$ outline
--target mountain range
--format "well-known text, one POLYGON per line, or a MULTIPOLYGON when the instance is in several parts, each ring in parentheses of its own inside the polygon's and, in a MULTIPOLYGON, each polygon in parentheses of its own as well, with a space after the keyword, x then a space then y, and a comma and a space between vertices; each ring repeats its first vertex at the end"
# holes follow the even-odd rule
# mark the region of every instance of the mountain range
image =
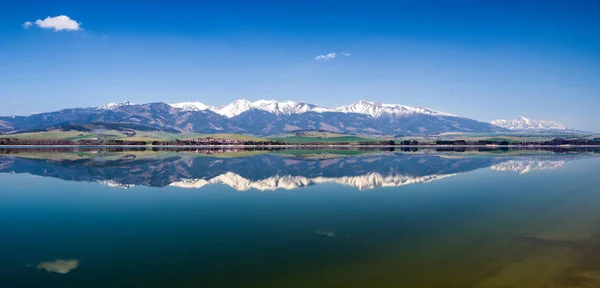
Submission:
POLYGON ((483 122, 427 108, 363 101, 335 108, 327 108, 302 102, 289 101, 261 100, 253 102, 243 99, 239 99, 231 103, 221 106, 211 106, 198 102, 185 102, 169 104, 161 102, 137 105, 130 102, 112 103, 96 107, 63 109, 58 111, 21 116, 0 117, 0 132, 5 133, 22 132, 49 129, 66 125, 78 125, 104 123, 123 124, 143 130, 159 130, 177 133, 184 132, 213 133, 230 133, 251 134, 264 136, 310 130, 319 130, 339 133, 371 135, 423 135, 447 132, 512 132, 512 126, 483 122))

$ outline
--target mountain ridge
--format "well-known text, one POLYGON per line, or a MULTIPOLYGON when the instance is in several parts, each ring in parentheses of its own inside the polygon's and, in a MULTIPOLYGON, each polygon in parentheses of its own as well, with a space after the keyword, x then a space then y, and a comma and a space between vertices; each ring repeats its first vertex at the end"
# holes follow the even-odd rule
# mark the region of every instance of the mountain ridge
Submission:
POLYGON ((251 102, 242 98, 228 104, 220 106, 209 106, 199 102, 184 102, 169 104, 161 102, 142 104, 135 104, 128 101, 84 108, 72 108, 26 116, 0 117, 0 132, 7 133, 39 129, 67 124, 78 125, 93 123, 121 123, 132 124, 164 130, 186 131, 211 134, 224 133, 250 134, 263 136, 310 130, 322 130, 339 133, 371 135, 423 135, 447 132, 506 132, 510 130, 487 123, 423 107, 414 107, 397 104, 387 104, 362 100, 349 105, 341 106, 333 109, 302 102, 288 101, 262 100, 251 102))
POLYGON ((263 110, 277 115, 282 114, 288 115, 312 112, 320 113, 327 112, 356 113, 358 114, 369 115, 376 118, 385 115, 396 115, 418 113, 432 115, 449 116, 458 117, 455 115, 423 107, 415 107, 397 104, 388 104, 372 101, 360 100, 349 105, 345 105, 334 108, 329 108, 303 102, 293 101, 289 100, 285 101, 267 100, 263 99, 252 102, 246 99, 238 99, 230 103, 220 106, 213 106, 207 105, 201 102, 182 102, 169 104, 170 106, 190 111, 201 111, 208 110, 227 117, 232 118, 252 109, 263 110))

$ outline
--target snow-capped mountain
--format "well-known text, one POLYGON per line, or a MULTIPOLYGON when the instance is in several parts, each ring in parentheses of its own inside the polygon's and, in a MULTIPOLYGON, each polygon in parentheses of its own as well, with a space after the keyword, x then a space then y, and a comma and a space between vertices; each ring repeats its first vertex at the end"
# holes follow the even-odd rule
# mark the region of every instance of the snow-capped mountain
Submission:
POLYGON ((331 112, 334 110, 310 104, 304 103, 303 102, 287 101, 280 102, 273 100, 260 100, 252 103, 252 105, 255 108, 275 114, 279 115, 280 114, 288 115, 295 114, 300 114, 308 112, 315 112, 319 113, 326 112, 331 112))
POLYGON ((270 135, 310 130, 320 130, 341 133, 373 135, 424 135, 448 132, 508 132, 509 130, 487 123, 426 108, 364 101, 359 101, 353 104, 332 109, 303 102, 290 101, 260 100, 252 102, 245 99, 240 99, 223 106, 212 106, 199 102, 184 102, 171 104, 161 103, 134 104, 128 101, 119 103, 111 103, 97 107, 64 109, 58 111, 35 114, 30 116, 0 117, 0 133, 22 132, 41 129, 56 129, 65 124, 79 125, 108 123, 122 125, 129 125, 129 128, 141 130, 159 130, 174 133, 182 132, 215 133, 234 133, 260 135, 270 135))
POLYGON ((346 113, 355 113, 367 115, 377 118, 383 116, 400 116, 414 114, 422 114, 436 116, 448 116, 455 117, 457 116, 447 113, 433 110, 428 108, 418 107, 413 107, 396 104, 387 104, 375 102, 361 100, 353 104, 336 108, 335 111, 346 113))
POLYGON ((238 99, 231 103, 221 106, 212 106, 206 105, 200 102, 184 102, 169 104, 173 107, 189 111, 196 111, 209 110, 221 115, 232 118, 252 109, 262 110, 277 115, 285 115, 300 114, 310 112, 322 113, 327 112, 355 113, 370 116, 376 118, 384 116, 401 116, 415 114, 421 114, 435 116, 444 116, 457 117, 456 115, 421 107, 413 107, 396 104, 387 104, 361 100, 350 105, 346 105, 332 109, 302 102, 291 101, 261 100, 251 102, 245 99, 238 99))
POLYGON ((209 110, 226 117, 232 118, 252 109, 262 110, 277 115, 284 115, 299 114, 309 112, 315 112, 319 113, 324 112, 333 112, 334 110, 313 105, 301 102, 290 101, 262 100, 251 102, 245 99, 238 99, 231 103, 221 106, 212 106, 206 105, 200 102, 185 102, 169 104, 173 107, 185 110, 186 111, 198 111, 209 110))
POLYGON ((116 108, 121 107, 135 105, 135 104, 129 101, 125 101, 121 102, 116 102, 110 103, 96 107, 95 108, 99 110, 112 110, 116 108))
POLYGON ((252 103, 245 99, 238 99, 233 102, 226 105, 221 106, 217 107, 212 107, 210 110, 216 113, 224 116, 230 118, 234 117, 243 113, 253 108, 252 103))
POLYGON ((180 102, 182 103, 178 103, 170 104, 170 106, 181 109, 187 111, 199 111, 208 110, 212 108, 214 108, 199 102, 180 102))
POLYGON ((559 123, 555 121, 550 121, 534 120, 521 116, 516 119, 512 120, 503 120, 503 119, 492 121, 491 124, 504 128, 511 130, 520 131, 541 131, 564 130, 570 130, 570 129, 559 123))
POLYGON ((185 179, 169 184, 172 186, 183 188, 201 188, 208 185, 221 184, 229 186, 238 191, 245 191, 250 189, 254 189, 262 191, 272 191, 280 189, 289 190, 325 183, 334 183, 346 186, 350 186, 362 190, 384 187, 397 187, 410 184, 425 183, 456 175, 457 174, 435 175, 429 175, 421 177, 415 177, 404 175, 389 175, 385 176, 378 173, 369 173, 364 175, 339 177, 318 177, 312 178, 301 176, 284 175, 284 176, 278 175, 259 180, 253 181, 231 172, 228 172, 210 179, 185 179))

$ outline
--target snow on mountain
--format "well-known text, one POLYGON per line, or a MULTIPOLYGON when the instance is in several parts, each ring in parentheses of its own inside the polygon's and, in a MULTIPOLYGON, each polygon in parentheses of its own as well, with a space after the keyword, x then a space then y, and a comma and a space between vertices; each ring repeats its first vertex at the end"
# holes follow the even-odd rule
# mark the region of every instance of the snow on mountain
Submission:
POLYGON ((457 117, 455 115, 421 107, 413 107, 396 104, 386 104, 361 100, 353 104, 332 109, 302 102, 289 101, 261 100, 251 102, 245 99, 239 99, 231 103, 218 107, 206 105, 200 102, 185 102, 170 104, 173 107, 189 111, 195 111, 210 110, 218 114, 231 118, 253 109, 261 110, 278 115, 283 115, 300 114, 310 112, 315 112, 317 113, 330 112, 355 113, 367 115, 377 118, 383 116, 401 116, 415 114, 423 114, 435 116, 448 116, 457 117))
POLYGON ((2 120, 0 120, 0 130, 6 129, 7 130, 12 128, 12 125, 9 123, 2 120))
POLYGON ((517 131, 537 131, 560 130, 567 130, 570 129, 561 124, 555 121, 547 121, 535 120, 529 119, 521 116, 516 119, 512 120, 503 120, 503 119, 492 121, 491 124, 504 128, 517 131))
POLYGON ((334 110, 314 105, 301 102, 290 101, 286 101, 280 102, 273 100, 260 100, 252 103, 252 107, 272 113, 277 115, 282 114, 288 115, 295 114, 300 114, 308 112, 316 112, 320 113, 325 112, 331 112, 334 110))
POLYGON ((334 110, 313 105, 301 102, 289 101, 285 101, 279 102, 275 100, 260 100, 253 102, 251 102, 245 99, 238 99, 231 103, 218 107, 206 105, 200 102, 185 102, 170 104, 173 107, 189 111, 196 111, 209 110, 221 115, 231 118, 239 115, 249 110, 254 109, 266 111, 278 115, 284 115, 299 114, 309 112, 330 112, 334 110))
POLYGON ((375 102, 361 100, 353 104, 336 108, 335 111, 346 113, 357 113, 371 116, 376 118, 383 116, 402 116, 414 114, 423 114, 435 116, 447 116, 456 117, 456 115, 433 110, 428 108, 418 107, 413 107, 396 104, 387 104, 375 102))
POLYGON ((523 174, 533 171, 546 170, 551 170, 556 169, 566 164, 567 162, 563 160, 509 160, 509 161, 498 164, 491 166, 491 169, 496 171, 511 172, 517 172, 523 174))
POLYGON ((254 189, 262 191, 273 191, 279 189, 289 190, 317 184, 330 183, 335 183, 346 186, 350 186, 361 190, 372 189, 382 187, 397 187, 410 184, 420 183, 424 183, 456 175, 457 174, 435 175, 429 175, 421 177, 413 177, 405 175, 389 175, 385 176, 378 173, 369 173, 364 175, 339 177, 321 177, 311 178, 300 176, 287 175, 283 176, 278 175, 255 181, 250 180, 232 172, 228 172, 210 179, 184 179, 169 185, 184 188, 201 188, 208 185, 217 184, 221 184, 229 186, 238 191, 245 191, 250 189, 254 189))
POLYGON ((218 114, 231 118, 243 113, 253 108, 251 102, 245 99, 238 99, 233 102, 223 106, 217 107, 212 108, 211 110, 218 114))
POLYGON ((187 111, 201 111, 210 109, 214 108, 199 102, 180 102, 182 103, 178 103, 170 104, 170 106, 181 109, 187 111))
POLYGON ((181 109, 187 111, 198 111, 209 110, 221 115, 231 118, 236 116, 240 114, 253 108, 252 103, 245 99, 239 99, 235 101, 226 105, 215 107, 217 106, 210 106, 200 102, 184 102, 169 104, 172 107, 181 109))
POLYGON ((125 101, 121 102, 116 102, 110 103, 100 106, 96 107, 96 109, 101 110, 112 110, 119 107, 135 105, 135 104, 129 101, 125 101))

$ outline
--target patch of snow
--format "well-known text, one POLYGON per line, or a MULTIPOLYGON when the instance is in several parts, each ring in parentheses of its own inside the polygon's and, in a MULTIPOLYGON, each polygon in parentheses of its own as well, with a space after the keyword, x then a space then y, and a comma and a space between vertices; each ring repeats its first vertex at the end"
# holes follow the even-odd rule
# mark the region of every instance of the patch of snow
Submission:
POLYGON ((187 111, 198 111, 209 110, 213 107, 211 107, 200 102, 180 102, 182 103, 178 103, 170 104, 170 106, 181 109, 187 111))
POLYGON ((96 107, 96 109, 101 110, 112 110, 117 108, 120 107, 135 105, 135 104, 129 101, 125 101, 121 102, 116 102, 110 103, 96 107))

